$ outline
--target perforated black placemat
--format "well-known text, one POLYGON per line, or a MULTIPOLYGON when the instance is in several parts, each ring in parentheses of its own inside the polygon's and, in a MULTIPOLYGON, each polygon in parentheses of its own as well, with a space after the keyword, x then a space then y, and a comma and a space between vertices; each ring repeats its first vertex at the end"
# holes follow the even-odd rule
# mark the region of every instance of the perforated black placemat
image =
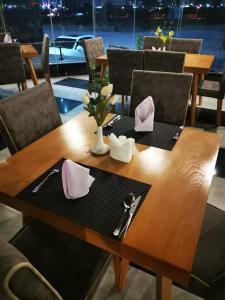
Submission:
POLYGON ((142 199, 139 203, 138 210, 146 196, 150 188, 150 185, 134 180, 88 166, 90 169, 90 173, 95 179, 88 194, 81 198, 72 200, 65 198, 62 185, 61 172, 53 175, 50 177, 42 188, 37 194, 33 194, 32 191, 48 173, 50 173, 52 169, 57 168, 61 169, 64 158, 56 164, 21 192, 17 196, 17 197, 34 205, 47 210, 53 213, 64 217, 74 222, 85 226, 109 237, 113 237, 112 234, 123 212, 123 201, 129 192, 133 192, 135 196, 141 195, 142 199))
POLYGON ((122 116, 120 120, 115 122, 112 127, 103 128, 103 134, 106 135, 113 133, 117 136, 124 135, 128 138, 133 137, 136 143, 142 144, 159 148, 167 150, 172 150, 176 142, 173 138, 179 131, 179 126, 156 122, 154 122, 154 128, 153 132, 134 132, 135 123, 135 119, 127 116, 122 116))

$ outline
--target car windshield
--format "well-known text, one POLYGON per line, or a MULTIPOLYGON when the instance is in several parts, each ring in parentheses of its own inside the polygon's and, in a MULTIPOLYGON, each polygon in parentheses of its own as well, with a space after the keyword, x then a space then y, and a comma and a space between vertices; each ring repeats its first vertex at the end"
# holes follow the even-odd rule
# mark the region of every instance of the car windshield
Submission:
POLYGON ((73 48, 75 43, 76 43, 76 40, 67 38, 58 38, 55 40, 56 46, 60 46, 64 48, 71 49, 73 48))

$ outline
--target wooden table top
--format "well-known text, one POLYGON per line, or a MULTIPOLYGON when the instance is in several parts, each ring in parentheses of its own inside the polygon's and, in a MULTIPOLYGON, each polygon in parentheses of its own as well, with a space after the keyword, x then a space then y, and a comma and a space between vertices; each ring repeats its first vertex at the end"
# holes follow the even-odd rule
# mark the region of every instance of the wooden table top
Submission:
POLYGON ((32 58, 38 55, 39 54, 37 50, 30 44, 23 44, 25 45, 21 45, 21 49, 22 57, 25 58, 32 58))
MULTIPOLYGON (((186 53, 185 55, 184 70, 187 72, 203 74, 207 74, 208 73, 210 69, 214 59, 214 55, 194 54, 186 53)), ((99 64, 107 65, 108 64, 107 55, 103 55, 96 58, 96 63, 99 64)))
MULTIPOLYGON (((210 186, 220 143, 220 135, 213 133, 204 132, 189 128, 185 128, 172 152, 164 150, 137 144, 137 152, 132 161, 127 164, 113 160, 107 155, 98 157, 91 154, 89 150, 94 143, 96 138, 94 133, 96 126, 94 118, 88 118, 88 114, 85 112, 46 135, 5 161, 0 162, 0 202, 22 211, 68 233, 79 237, 99 247, 119 256, 127 258, 131 261, 183 284, 187 283, 190 274, 198 240, 210 186), (152 187, 149 192, 122 242, 103 236, 98 233, 18 199, 12 198, 25 187, 56 162, 63 157, 79 162, 141 181, 152 184, 152 187)), ((107 143, 107 137, 103 137, 107 143)))

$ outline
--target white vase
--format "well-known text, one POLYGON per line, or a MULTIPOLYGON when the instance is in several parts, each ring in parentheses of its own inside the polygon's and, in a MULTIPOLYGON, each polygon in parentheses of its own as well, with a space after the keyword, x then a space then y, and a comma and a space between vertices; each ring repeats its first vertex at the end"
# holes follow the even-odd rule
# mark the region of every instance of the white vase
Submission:
POLYGON ((91 148, 91 152, 95 154, 102 155, 100 154, 105 154, 109 151, 109 147, 108 145, 104 143, 103 137, 102 126, 98 126, 97 129, 97 139, 96 144, 94 144, 91 148))

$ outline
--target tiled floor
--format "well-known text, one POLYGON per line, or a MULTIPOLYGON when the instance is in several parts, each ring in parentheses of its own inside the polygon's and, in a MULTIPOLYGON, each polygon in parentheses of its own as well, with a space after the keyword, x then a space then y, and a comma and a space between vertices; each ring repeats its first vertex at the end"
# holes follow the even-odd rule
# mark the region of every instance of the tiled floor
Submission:
MULTIPOLYGON (((114 284, 113 266, 111 264, 102 281, 94 297, 94 300, 108 299, 111 300, 120 300, 124 299, 129 300, 134 300, 139 299, 146 300, 155 299, 155 281, 154 277, 132 267, 129 270, 127 284, 123 292, 118 292, 114 284)), ((203 107, 209 109, 207 115, 207 110, 202 110, 200 119, 201 123, 197 123, 198 129, 196 130, 204 130, 221 133, 222 138, 221 143, 221 147, 217 164, 217 168, 211 187, 208 202, 224 210, 225 210, 225 199, 224 201, 225 188, 225 127, 220 127, 216 128, 213 123, 209 124, 204 124, 205 120, 209 120, 211 112, 216 109, 216 101, 205 97, 203 107)), ((64 123, 67 121, 82 111, 83 111, 82 96, 85 91, 85 89, 58 85, 53 83, 64 78, 56 78, 52 80, 54 93, 61 105, 61 117, 64 123), (73 103, 74 99, 77 103, 73 103)), ((18 231, 22 223, 20 213, 10 208, 0 205, 0 238, 10 239, 11 236, 18 231)), ((173 286, 173 300, 195 300, 202 299, 173 286)), ((0 161, 5 159, 10 155, 7 149, 0 151, 0 161)), ((78 76, 75 78, 87 79, 87 76, 78 76)), ((28 84, 30 88, 33 84, 29 82, 28 84)), ((13 86, 14 90, 16 91, 16 86, 13 86)), ((225 111, 225 105, 222 110, 225 111)), ((210 122, 214 122, 213 118, 210 122)))

